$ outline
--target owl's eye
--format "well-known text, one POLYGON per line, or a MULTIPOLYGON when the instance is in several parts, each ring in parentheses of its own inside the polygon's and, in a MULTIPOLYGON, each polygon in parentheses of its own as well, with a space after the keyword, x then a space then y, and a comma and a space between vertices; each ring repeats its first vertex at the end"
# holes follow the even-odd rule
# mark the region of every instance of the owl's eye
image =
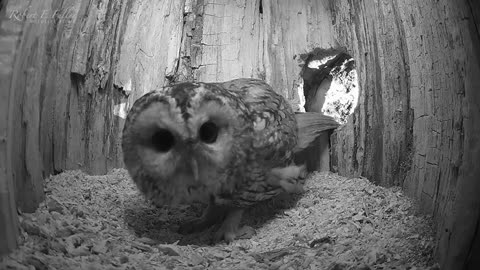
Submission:
POLYGON ((205 143, 210 144, 216 142, 218 136, 219 128, 216 124, 210 121, 206 122, 200 127, 199 132, 199 139, 205 143))
POLYGON ((160 152, 166 152, 170 150, 174 145, 175 143, 175 139, 172 133, 169 131, 165 129, 160 129, 154 133, 151 139, 151 141, 155 149, 160 152))

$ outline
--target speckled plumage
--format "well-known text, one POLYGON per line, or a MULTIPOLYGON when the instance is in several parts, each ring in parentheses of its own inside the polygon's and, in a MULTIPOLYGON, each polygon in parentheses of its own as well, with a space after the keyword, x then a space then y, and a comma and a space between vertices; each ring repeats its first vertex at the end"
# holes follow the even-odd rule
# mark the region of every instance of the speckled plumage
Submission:
MULTIPOLYGON (((241 212, 244 208, 277 195, 285 189, 282 180, 283 175, 291 181, 295 179, 297 170, 288 169, 272 178, 272 169, 293 166, 293 153, 297 145, 297 136, 298 128, 295 114, 286 100, 263 81, 254 79, 238 79, 221 83, 181 83, 145 94, 135 102, 127 117, 123 132, 122 143, 125 164, 133 179, 141 191, 149 199, 160 205, 198 201, 207 202, 215 206, 209 207, 210 211, 218 211, 220 206, 230 209, 225 220, 219 237, 231 241, 235 236, 235 230, 241 217, 241 212)), ((206 216, 215 217, 215 213, 206 213, 202 221, 189 226, 206 226, 212 222, 205 220, 206 216)), ((183 231, 192 231, 191 227, 183 231)))

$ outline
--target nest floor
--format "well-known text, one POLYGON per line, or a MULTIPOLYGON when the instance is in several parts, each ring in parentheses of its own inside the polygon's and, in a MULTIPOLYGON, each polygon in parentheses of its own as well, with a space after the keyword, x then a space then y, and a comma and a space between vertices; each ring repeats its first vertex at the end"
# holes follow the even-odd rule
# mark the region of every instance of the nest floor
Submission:
POLYGON ((438 269, 433 260, 434 234, 430 219, 417 214, 414 203, 397 188, 385 188, 374 185, 364 178, 345 178, 332 173, 313 173, 308 177, 304 193, 300 195, 282 195, 248 210, 244 216, 243 223, 255 229, 255 234, 247 239, 239 239, 229 244, 211 242, 215 227, 202 232, 186 235, 178 234, 177 230, 181 222, 200 215, 202 205, 157 208, 143 199, 125 170, 117 169, 104 176, 90 176, 79 171, 70 171, 48 178, 45 185, 46 198, 35 213, 20 215, 21 232, 20 247, 9 255, 0 259, 0 269, 331 269, 438 269))

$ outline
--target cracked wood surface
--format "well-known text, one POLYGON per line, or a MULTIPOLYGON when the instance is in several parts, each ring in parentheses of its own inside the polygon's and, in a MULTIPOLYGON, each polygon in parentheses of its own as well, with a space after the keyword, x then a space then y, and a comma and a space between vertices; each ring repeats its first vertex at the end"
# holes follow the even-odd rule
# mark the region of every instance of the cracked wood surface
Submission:
POLYGON ((13 108, 12 103, 13 95, 8 88, 11 82, 11 78, 13 71, 12 65, 17 52, 16 47, 19 41, 19 36, 21 27, 18 23, 10 21, 5 18, 6 9, 2 9, 2 5, 0 4, 0 78, 1 83, 0 86, 0 239, 3 239, 0 243, 0 256, 5 254, 12 250, 16 247, 19 234, 18 230, 19 224, 17 216, 15 198, 15 186, 12 175, 12 145, 9 140, 11 128, 10 127, 13 108))
POLYGON ((479 249, 480 197, 480 169, 477 164, 480 157, 480 111, 480 98, 478 91, 480 84, 480 47, 478 27, 479 5, 474 1, 457 1, 416 2, 407 0, 374 2, 370 1, 331 1, 333 20, 339 40, 355 57, 361 90, 359 106, 347 125, 340 129, 332 136, 333 146, 333 164, 342 175, 362 175, 382 185, 401 185, 411 196, 416 198, 423 211, 434 216, 437 226, 437 254, 443 269, 464 269, 470 262, 469 269, 478 269, 474 266, 479 249))

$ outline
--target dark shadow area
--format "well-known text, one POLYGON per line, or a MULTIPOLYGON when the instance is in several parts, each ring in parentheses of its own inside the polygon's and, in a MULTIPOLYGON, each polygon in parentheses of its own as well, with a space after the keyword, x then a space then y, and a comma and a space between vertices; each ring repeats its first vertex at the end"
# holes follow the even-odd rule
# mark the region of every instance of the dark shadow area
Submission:
MULTIPOLYGON (((183 245, 208 246, 215 245, 212 241, 215 231, 219 228, 220 224, 216 224, 206 230, 189 234, 180 234, 178 230, 181 224, 194 218, 199 217, 206 206, 201 204, 183 205, 172 207, 169 206, 157 207, 139 199, 136 201, 132 201, 125 205, 125 212, 124 216, 125 222, 128 226, 139 237, 146 237, 163 244, 170 244, 179 241, 178 244, 183 245)), ((247 225, 256 229, 261 227, 262 225, 280 215, 286 210, 294 207, 302 195, 300 194, 288 194, 284 193, 272 199, 259 203, 253 207, 246 210, 243 216, 241 226, 247 225)))

